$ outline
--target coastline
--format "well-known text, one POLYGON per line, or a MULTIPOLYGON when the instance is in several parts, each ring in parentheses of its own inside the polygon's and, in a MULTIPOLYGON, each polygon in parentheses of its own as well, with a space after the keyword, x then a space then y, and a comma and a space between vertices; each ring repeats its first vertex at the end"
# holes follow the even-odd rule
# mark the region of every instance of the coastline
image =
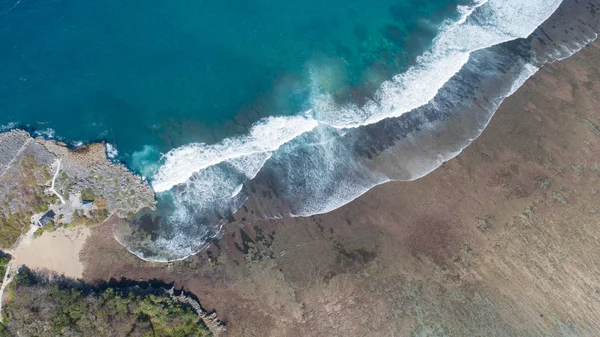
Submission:
POLYGON ((162 264, 141 261, 116 244, 108 227, 95 229, 84 250, 85 278, 91 280, 125 277, 131 279, 154 277, 186 287, 200 298, 203 306, 214 309, 227 320, 229 333, 233 336, 262 331, 264 335, 301 335, 387 333, 391 330, 400 335, 418 331, 430 331, 462 333, 487 331, 492 335, 557 335, 565 325, 582 334, 600 331, 592 319, 598 311, 592 294, 583 295, 596 273, 593 237, 600 179, 595 169, 600 130, 598 73, 594 63, 600 53, 599 42, 594 42, 571 58, 544 67, 503 103, 480 138, 455 158, 427 176, 412 182, 391 182, 377 187, 342 208, 320 216, 264 221, 247 220, 253 210, 242 208, 224 229, 225 234, 202 253, 182 261, 162 264), (588 312, 573 309, 575 305, 588 307, 588 312), (578 305, 568 298, 584 299, 578 305))
MULTIPOLYGON (((512 83, 511 95, 486 102, 501 108, 471 122, 477 111, 458 117, 440 116, 451 131, 425 134, 426 144, 447 144, 448 153, 440 154, 441 147, 419 149, 440 165, 427 174, 416 175, 410 168, 400 173, 412 178, 379 184, 342 206, 321 214, 264 220, 264 215, 288 207, 271 196, 272 180, 259 176, 256 195, 224 221, 223 235, 212 239, 207 247, 190 256, 163 263, 140 259, 115 237, 115 228, 131 225, 131 216, 141 208, 129 203, 127 187, 117 186, 127 179, 116 179, 115 190, 104 182, 104 171, 94 173, 86 168, 114 169, 107 162, 105 145, 95 143, 68 150, 60 143, 37 138, 32 142, 56 155, 44 157, 46 194, 58 196, 50 208, 65 215, 71 206, 79 210, 91 187, 101 186, 91 197, 106 197, 110 212, 100 226, 87 228, 75 241, 64 235, 69 228, 43 234, 28 246, 28 254, 15 260, 37 269, 45 268, 93 283, 111 278, 141 281, 153 278, 185 288, 201 299, 202 306, 218 312, 228 324, 228 336, 244 336, 248 333, 299 336, 388 334, 533 336, 538 335, 593 335, 600 332, 600 325, 593 319, 600 314, 598 289, 597 226, 600 203, 600 143, 600 75, 596 61, 600 56, 600 42, 593 42, 569 59, 550 54, 547 61, 560 60, 544 66, 518 89, 512 83), (451 148, 462 141, 452 129, 472 132, 467 145, 452 153, 451 148), (39 253, 59 244, 63 248, 41 260, 39 253), (85 171, 75 187, 67 181, 85 171), (85 156, 90 153, 100 154, 94 160, 85 156)), ((365 157, 391 173, 396 169, 381 153, 400 153, 423 144, 411 134, 409 147, 384 139, 367 149, 365 157)), ((3 175, 33 140, 30 136, 2 170, 3 175)), ((583 35, 580 42, 572 42, 564 55, 577 50, 588 37, 583 35)), ((481 108, 486 96, 479 93, 473 101, 481 108)), ((523 47, 522 41, 509 44, 509 49, 523 47)), ((134 176, 125 167, 119 166, 125 177, 134 176)), ((145 197, 143 206, 151 208, 155 204, 145 197)), ((495 86, 493 79, 483 85, 484 89, 495 86)), ((543 30, 551 43, 557 37, 543 30)), ((145 196, 149 196, 149 185, 143 181, 145 196)), ((538 47, 545 51, 546 44, 540 41, 538 47)))
MULTIPOLYGON (((564 58, 575 52, 597 35, 594 11, 582 5, 564 1, 560 6, 553 2, 536 15, 550 18, 537 28, 529 25, 511 30, 504 21, 491 18, 494 24, 508 29, 485 35, 497 44, 467 48, 465 63, 438 89, 430 102, 403 114, 377 117, 378 123, 369 123, 321 138, 321 134, 331 132, 324 123, 300 116, 291 126, 281 118, 270 118, 252 128, 251 136, 224 140, 224 145, 189 144, 165 154, 165 162, 151 181, 157 191, 169 190, 163 209, 174 209, 178 216, 163 216, 148 225, 153 228, 152 232, 139 231, 137 225, 121 228, 114 237, 130 251, 145 260, 163 261, 180 260, 197 253, 220 232, 223 221, 245 204, 258 212, 253 218, 303 217, 330 212, 352 201, 375 186, 390 181, 409 181, 421 178, 455 156, 479 136, 502 101, 519 87, 525 79, 547 63, 564 58), (280 131, 295 131, 265 148, 252 142, 259 141, 271 124, 278 125, 280 131), (247 144, 250 154, 240 157, 233 148, 247 144), (175 182, 164 183, 164 176, 177 178, 175 182), (303 146, 331 142, 329 147, 303 146), (240 141, 234 147, 229 141, 240 141), (577 17, 570 23, 563 20, 577 17), (292 145, 296 138, 305 138, 292 145), (197 230, 200 220, 203 230, 197 230), (533 31, 529 38, 521 38, 533 31), (296 125, 306 124, 300 130, 296 125), (278 152, 283 146, 289 149, 278 152), (307 135, 318 129, 315 135, 307 135)), ((470 20, 478 21, 479 9, 488 5, 482 1, 462 14, 459 25, 450 24, 440 31, 440 44, 463 30, 482 29, 470 20)), ((403 84, 405 74, 396 76, 399 87, 403 84)), ((394 104, 380 104, 395 111, 394 104)), ((113 152, 107 143, 107 155, 113 152)))
MULTIPOLYGON (((459 52, 454 61, 467 61, 464 65, 451 71, 453 75, 439 88, 435 86, 436 95, 430 102, 416 100, 422 105, 405 113, 403 98, 412 98, 415 89, 404 80, 414 78, 412 71, 397 76, 381 86, 390 90, 389 94, 381 94, 382 100, 369 101, 364 107, 339 107, 341 116, 354 114, 371 116, 378 120, 377 113, 393 113, 376 123, 341 129, 318 120, 319 109, 330 110, 318 104, 306 121, 308 131, 290 125, 282 118, 267 119, 255 125, 247 137, 227 139, 214 145, 192 143, 172 150, 166 154, 152 184, 167 192, 172 203, 165 207, 175 211, 151 223, 153 240, 145 233, 134 234, 136 226, 123 227, 117 239, 135 254, 147 260, 162 261, 179 260, 201 250, 205 242, 209 242, 234 211, 244 206, 253 208, 255 213, 247 218, 256 220, 325 214, 348 203, 373 187, 390 180, 401 181, 414 180, 434 170, 460 152, 479 136, 502 101, 540 67, 567 57, 597 37, 598 25, 594 1, 583 3, 565 0, 542 26, 512 26, 487 11, 504 13, 505 7, 499 9, 492 3, 481 5, 465 22, 465 26, 448 27, 451 37, 463 30, 479 32, 482 28, 476 23, 483 20, 492 26, 505 27, 499 31, 482 29, 483 36, 498 44, 472 47, 459 52), (289 139, 280 134, 289 128, 299 132, 289 139), (311 120, 319 122, 317 126, 309 125, 311 120)), ((542 6, 546 11, 555 8, 556 2, 542 6)), ((432 58, 445 64, 448 58, 432 58)))
POLYGON ((23 130, 15 129, 0 133, 0 225, 2 226, 0 248, 11 255, 7 262, 0 292, 0 311, 4 291, 14 278, 21 266, 25 265, 47 275, 50 279, 62 275, 76 279, 82 277, 83 267, 78 255, 90 233, 90 227, 101 224, 111 215, 125 216, 145 208, 153 208, 155 204, 154 195, 148 184, 120 165, 109 162, 102 143, 90 144, 71 149, 63 143, 38 137, 34 138, 23 130), (133 202, 122 197, 123 191, 137 196, 133 202))

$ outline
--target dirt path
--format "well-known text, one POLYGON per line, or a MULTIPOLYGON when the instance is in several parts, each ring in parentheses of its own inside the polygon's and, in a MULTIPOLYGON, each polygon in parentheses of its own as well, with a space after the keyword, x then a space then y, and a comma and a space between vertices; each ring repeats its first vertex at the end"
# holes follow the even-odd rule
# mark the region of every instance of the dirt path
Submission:
POLYGON ((63 197, 54 189, 55 183, 55 181, 60 171, 61 162, 60 159, 57 159, 57 163, 58 162, 56 171, 53 177, 50 189, 50 191, 56 195, 60 200, 62 204, 65 204, 66 203, 63 197))
POLYGON ((25 142, 21 147, 16 153, 14 156, 9 162, 3 171, 0 175, 0 177, 4 175, 11 167, 11 166, 13 163, 19 156, 23 151, 25 149, 26 149, 29 144, 32 140, 31 137, 29 140, 28 138, 25 142))
POLYGON ((21 236, 14 249, 6 251, 13 257, 6 267, 6 271, 2 281, 2 285, 0 287, 0 321, 4 320, 3 319, 2 312, 2 304, 4 291, 8 285, 12 282, 15 273, 12 271, 15 271, 17 266, 17 257, 19 253, 26 247, 30 245, 34 238, 34 234, 38 227, 30 224, 30 228, 25 235, 21 236))

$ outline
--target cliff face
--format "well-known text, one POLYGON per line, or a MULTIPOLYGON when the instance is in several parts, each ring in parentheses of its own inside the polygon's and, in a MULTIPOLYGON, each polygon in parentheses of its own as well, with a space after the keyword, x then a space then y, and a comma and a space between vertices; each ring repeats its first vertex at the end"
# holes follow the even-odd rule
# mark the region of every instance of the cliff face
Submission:
POLYGON ((148 184, 130 172, 122 165, 112 163, 107 159, 103 144, 91 144, 72 150, 60 143, 32 137, 26 132, 19 130, 14 130, 0 134, 0 247, 6 249, 11 247, 22 233, 26 231, 30 223, 38 223, 46 212, 52 210, 55 214, 47 220, 54 225, 64 225, 86 223, 101 223, 110 213, 125 216, 146 207, 154 208, 155 204, 153 191, 148 184), (84 207, 83 199, 89 202, 84 207))

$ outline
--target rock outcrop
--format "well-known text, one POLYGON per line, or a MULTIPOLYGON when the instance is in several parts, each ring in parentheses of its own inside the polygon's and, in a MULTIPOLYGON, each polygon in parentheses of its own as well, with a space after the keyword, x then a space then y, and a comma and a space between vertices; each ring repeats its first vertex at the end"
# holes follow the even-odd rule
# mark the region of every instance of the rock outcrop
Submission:
POLYGON ((10 249, 22 234, 28 230, 30 224, 45 225, 49 222, 54 225, 83 224, 102 223, 111 213, 123 217, 133 214, 142 209, 155 207, 154 193, 148 183, 128 170, 123 165, 110 162, 106 156, 104 144, 96 143, 70 149, 64 144, 56 141, 34 138, 22 129, 0 133, 0 247, 10 249), (51 214, 52 220, 40 222, 45 214, 51 214))

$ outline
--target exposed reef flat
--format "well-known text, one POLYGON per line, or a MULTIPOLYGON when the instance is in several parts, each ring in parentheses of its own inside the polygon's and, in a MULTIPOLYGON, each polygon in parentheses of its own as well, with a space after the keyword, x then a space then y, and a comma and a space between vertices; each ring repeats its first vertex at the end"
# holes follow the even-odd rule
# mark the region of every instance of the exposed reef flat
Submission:
POLYGON ((599 256, 600 210, 600 43, 594 42, 569 59, 544 67, 501 106, 480 138, 458 156, 434 172, 416 181, 389 183, 377 187, 346 206, 325 215, 281 220, 251 221, 252 207, 243 207, 225 228, 224 236, 201 253, 183 261, 164 264, 141 261, 113 240, 111 226, 96 227, 82 252, 85 279, 90 281, 124 277, 136 280, 158 278, 193 292, 208 310, 215 309, 226 323, 228 336, 361 336, 453 335, 465 336, 594 336, 600 334, 599 256))

